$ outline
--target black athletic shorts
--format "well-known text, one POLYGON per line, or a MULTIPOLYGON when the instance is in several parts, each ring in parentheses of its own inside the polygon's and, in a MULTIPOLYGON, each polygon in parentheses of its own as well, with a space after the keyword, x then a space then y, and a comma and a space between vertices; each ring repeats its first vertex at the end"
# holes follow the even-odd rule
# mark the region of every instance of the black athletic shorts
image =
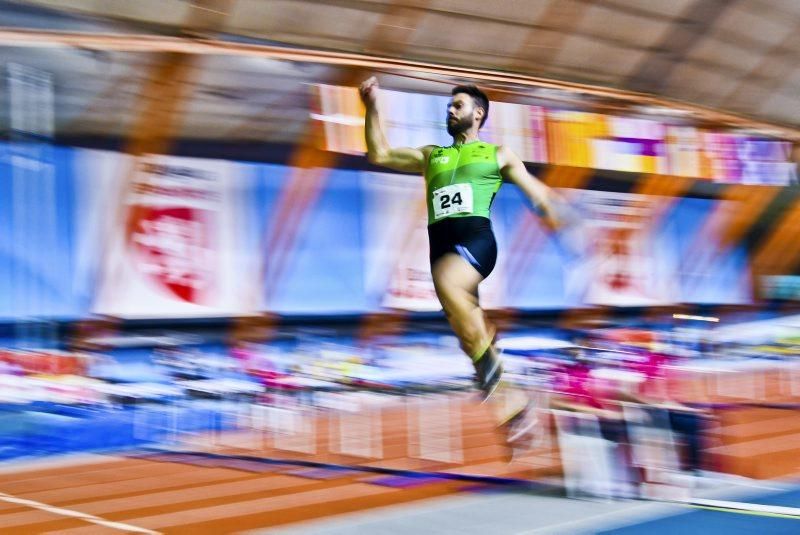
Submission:
POLYGON ((476 216, 450 217, 429 225, 428 230, 430 249, 430 262, 432 267, 439 258, 448 253, 458 254, 468 262, 485 278, 491 273, 495 266, 497 255, 497 246, 490 219, 484 217, 476 216))

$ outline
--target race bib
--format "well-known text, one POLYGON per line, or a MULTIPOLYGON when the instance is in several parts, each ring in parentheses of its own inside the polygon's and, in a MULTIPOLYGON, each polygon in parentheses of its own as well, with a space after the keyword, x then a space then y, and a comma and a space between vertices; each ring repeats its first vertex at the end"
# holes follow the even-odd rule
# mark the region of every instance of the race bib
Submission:
POLYGON ((454 184, 434 190, 432 202, 434 211, 434 218, 437 220, 450 215, 458 213, 471 213, 473 210, 473 194, 471 184, 454 184))

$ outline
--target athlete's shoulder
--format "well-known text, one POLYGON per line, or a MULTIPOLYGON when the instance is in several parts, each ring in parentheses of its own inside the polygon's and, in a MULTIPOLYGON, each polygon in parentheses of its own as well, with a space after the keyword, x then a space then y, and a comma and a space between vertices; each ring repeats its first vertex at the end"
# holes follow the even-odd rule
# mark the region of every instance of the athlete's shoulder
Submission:
POLYGON ((512 150, 506 145, 498 145, 500 144, 496 145, 496 149, 498 154, 503 154, 505 155, 510 154, 514 154, 512 150))
POLYGON ((438 150, 442 150, 444 148, 437 145, 425 145, 418 148, 424 155, 426 162, 430 156, 433 152, 438 150))
POLYGON ((516 162, 520 159, 512 149, 505 145, 496 145, 496 154, 498 165, 502 168, 507 164, 516 162))

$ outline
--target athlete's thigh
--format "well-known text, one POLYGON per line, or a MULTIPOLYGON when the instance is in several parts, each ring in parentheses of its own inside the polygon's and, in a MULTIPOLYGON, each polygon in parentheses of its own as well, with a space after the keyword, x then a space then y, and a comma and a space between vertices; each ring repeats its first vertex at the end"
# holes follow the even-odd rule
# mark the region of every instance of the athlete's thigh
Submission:
POLYGON ((435 289, 447 316, 466 314, 471 313, 478 304, 478 286, 483 279, 482 275, 462 257, 454 253, 448 253, 436 260, 432 267, 432 275, 435 289))

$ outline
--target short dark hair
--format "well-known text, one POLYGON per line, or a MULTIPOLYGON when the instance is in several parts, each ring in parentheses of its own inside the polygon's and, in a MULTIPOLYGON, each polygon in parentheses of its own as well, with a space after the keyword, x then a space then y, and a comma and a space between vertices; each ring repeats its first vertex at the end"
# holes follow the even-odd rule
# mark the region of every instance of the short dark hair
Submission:
POLYGON ((484 109, 484 114, 481 120, 480 127, 483 127, 488 117, 490 101, 485 93, 476 86, 471 84, 469 85, 460 85, 453 88, 451 95, 455 96, 457 94, 463 93, 469 95, 474 101, 475 105, 484 109))

